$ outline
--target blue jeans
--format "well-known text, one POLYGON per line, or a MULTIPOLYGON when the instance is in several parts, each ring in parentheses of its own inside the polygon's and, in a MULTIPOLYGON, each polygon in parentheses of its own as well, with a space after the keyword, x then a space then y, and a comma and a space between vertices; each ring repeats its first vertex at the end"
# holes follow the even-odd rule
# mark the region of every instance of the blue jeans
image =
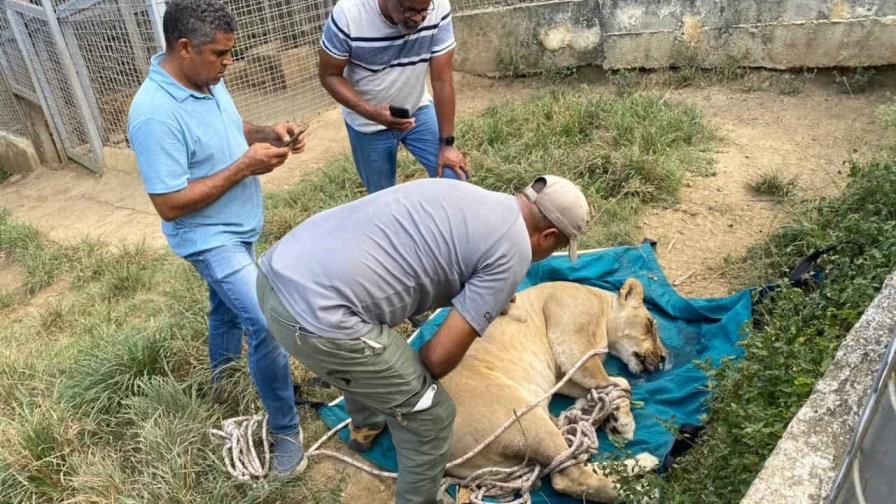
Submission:
POLYGON ((266 320, 259 306, 256 289, 257 269, 253 244, 236 242, 189 255, 185 258, 193 265, 209 286, 208 341, 210 364, 213 371, 213 381, 217 378, 216 370, 240 357, 242 350, 242 336, 244 329, 248 337, 248 367, 260 397, 269 417, 268 421, 271 432, 282 435, 295 433, 299 427, 288 355, 270 333, 266 320))
MULTIPOLYGON (((418 108, 413 115, 416 121, 415 127, 403 133, 387 129, 371 133, 361 133, 346 123, 353 157, 359 175, 369 194, 396 185, 397 155, 399 144, 404 144, 410 153, 424 166, 430 177, 436 177, 438 157, 440 148, 438 124, 434 106, 430 104, 418 108)), ((442 178, 459 179, 455 171, 448 167, 443 167, 442 178)))

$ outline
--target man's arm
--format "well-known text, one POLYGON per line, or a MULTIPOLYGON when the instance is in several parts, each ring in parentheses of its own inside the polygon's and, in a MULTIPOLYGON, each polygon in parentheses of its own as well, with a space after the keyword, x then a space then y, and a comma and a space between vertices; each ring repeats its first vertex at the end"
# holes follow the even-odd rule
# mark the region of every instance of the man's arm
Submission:
POLYGON ((387 104, 377 107, 369 103, 354 89, 349 81, 344 76, 344 72, 349 60, 335 57, 323 49, 319 50, 319 79, 322 85, 337 102, 349 109, 370 120, 383 125, 390 129, 398 131, 405 131, 413 127, 415 123, 414 118, 404 119, 392 117, 387 104))
POLYGON ((295 135, 303 133, 301 137, 294 143, 291 149, 291 153, 300 153, 305 147, 304 133, 298 125, 291 121, 286 121, 275 124, 271 126, 260 126, 243 120, 243 129, 246 140, 250 146, 259 143, 268 143, 275 146, 282 147, 295 135))
POLYGON ((160 217, 167 221, 171 221, 207 206, 215 201, 235 185, 247 177, 267 173, 284 163, 290 153, 290 149, 283 147, 275 147, 266 143, 256 143, 240 158, 228 167, 212 175, 190 181, 186 187, 178 191, 161 194, 150 194, 149 196, 160 217))
POLYGON ((478 335, 478 333, 456 309, 452 308, 444 322, 433 337, 421 348, 419 353, 421 361, 435 379, 442 378, 456 367, 478 335))
POLYGON ((430 63, 430 79, 433 92, 433 97, 439 128, 439 136, 443 138, 454 135, 455 109, 455 93, 453 77, 453 61, 454 49, 444 54, 434 57, 430 63))
MULTIPOLYGON (((454 137, 455 107, 455 93, 453 77, 453 61, 454 49, 435 57, 430 61, 430 78, 433 91, 433 97, 439 129, 439 138, 454 137)), ((468 175, 466 159, 456 147, 452 146, 440 145, 437 167, 437 173, 440 177, 444 165, 454 168, 462 179, 466 179, 468 175)))

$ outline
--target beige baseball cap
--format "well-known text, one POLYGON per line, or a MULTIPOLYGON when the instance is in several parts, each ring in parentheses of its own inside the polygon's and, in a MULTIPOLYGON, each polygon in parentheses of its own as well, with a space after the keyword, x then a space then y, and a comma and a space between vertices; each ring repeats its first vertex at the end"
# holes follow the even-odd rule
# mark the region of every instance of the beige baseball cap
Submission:
POLYGON ((559 176, 543 175, 535 179, 523 192, 524 196, 538 207, 541 212, 569 239, 568 253, 571 261, 575 261, 577 257, 577 239, 584 230, 590 218, 590 210, 586 199, 580 188, 570 181, 559 176))

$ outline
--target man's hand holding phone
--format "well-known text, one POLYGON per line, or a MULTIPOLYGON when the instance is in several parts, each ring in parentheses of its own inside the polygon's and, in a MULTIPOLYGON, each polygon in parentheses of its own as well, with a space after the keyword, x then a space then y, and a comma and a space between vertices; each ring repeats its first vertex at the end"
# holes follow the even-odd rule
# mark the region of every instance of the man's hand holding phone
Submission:
POLYGON ((286 122, 277 124, 272 127, 279 140, 272 144, 278 147, 289 147, 292 154, 297 154, 303 151, 305 147, 304 133, 308 130, 308 124, 299 125, 290 121, 286 122))
POLYGON ((370 119, 386 127, 391 130, 401 132, 407 131, 415 126, 415 119, 412 117, 409 109, 390 105, 383 105, 375 110, 370 119))

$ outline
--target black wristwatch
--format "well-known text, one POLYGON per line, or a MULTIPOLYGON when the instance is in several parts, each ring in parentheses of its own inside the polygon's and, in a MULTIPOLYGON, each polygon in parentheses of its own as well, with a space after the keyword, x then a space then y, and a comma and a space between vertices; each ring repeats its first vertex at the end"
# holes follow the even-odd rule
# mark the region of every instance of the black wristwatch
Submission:
POLYGON ((455 142, 455 140, 454 136, 450 136, 446 137, 440 138, 439 139, 440 144, 442 144, 446 146, 453 146, 455 142))

